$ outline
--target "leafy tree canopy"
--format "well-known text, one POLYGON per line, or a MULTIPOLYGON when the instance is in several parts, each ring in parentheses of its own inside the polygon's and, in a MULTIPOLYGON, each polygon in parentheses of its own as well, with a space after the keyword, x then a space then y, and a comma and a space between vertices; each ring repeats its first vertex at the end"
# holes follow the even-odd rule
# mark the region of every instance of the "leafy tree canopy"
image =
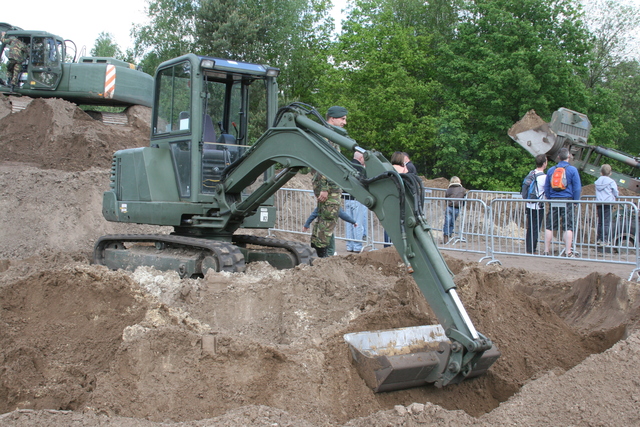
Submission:
POLYGON ((430 177, 459 175, 469 188, 516 190, 534 160, 506 135, 509 128, 532 108, 547 122, 554 111, 563 106, 589 115, 593 128, 588 142, 634 153, 640 151, 640 142, 635 139, 640 127, 637 111, 640 104, 640 66, 629 50, 630 35, 640 22, 638 9, 616 0, 591 0, 585 11, 579 2, 564 0, 350 0, 340 35, 333 34, 333 22, 329 14, 332 0, 148 0, 149 25, 134 27, 135 48, 131 55, 141 59, 146 71, 152 73, 160 62, 188 52, 268 64, 280 68, 281 102, 301 101, 316 106, 323 114, 330 105, 343 105, 349 109, 348 132, 364 147, 377 149, 387 156, 397 150, 409 152, 420 173, 430 177))
POLYGON ((438 127, 435 145, 438 150, 438 158, 433 172, 448 176, 457 175, 474 187, 487 189, 516 188, 516 184, 531 166, 531 159, 524 157, 522 149, 508 138, 507 131, 527 110, 534 109, 544 120, 549 120, 552 112, 561 106, 580 111, 587 109, 589 97, 583 82, 589 49, 588 31, 583 23, 581 11, 575 8, 573 2, 561 0, 477 0, 467 4, 463 17, 458 25, 456 36, 450 43, 438 46, 438 73, 441 82, 446 89, 443 106, 438 117, 438 127))
POLYGON ((297 100, 308 96, 316 87, 317 76, 323 74, 328 69, 327 54, 333 23, 328 14, 331 4, 328 0, 204 0, 198 10, 196 24, 197 50, 202 54, 251 62, 264 63, 281 68, 280 86, 286 100, 297 100))
POLYGON ((435 68, 432 35, 423 25, 428 21, 415 18, 426 13, 427 8, 422 1, 395 1, 364 0, 356 2, 349 17, 343 24, 343 32, 332 53, 335 68, 322 77, 322 89, 318 104, 324 108, 337 104, 343 105, 349 109, 349 133, 365 147, 374 148, 389 156, 395 151, 406 151, 411 153, 413 162, 420 165, 431 155, 429 147, 434 137, 434 113, 437 107, 441 85, 434 77, 435 68), (406 14, 408 9, 412 10, 412 14, 406 14))
POLYGON ((93 48, 90 53, 92 56, 107 57, 111 57, 123 60, 127 59, 117 44, 113 40, 113 35, 109 33, 101 32, 96 40, 93 48))
POLYGON ((154 75, 156 67, 163 61, 189 53, 196 53, 195 18, 199 2, 192 0, 148 0, 148 6, 146 11, 150 21, 149 25, 135 25, 132 31, 135 40, 134 49, 135 58, 143 58, 141 64, 145 72, 154 75))

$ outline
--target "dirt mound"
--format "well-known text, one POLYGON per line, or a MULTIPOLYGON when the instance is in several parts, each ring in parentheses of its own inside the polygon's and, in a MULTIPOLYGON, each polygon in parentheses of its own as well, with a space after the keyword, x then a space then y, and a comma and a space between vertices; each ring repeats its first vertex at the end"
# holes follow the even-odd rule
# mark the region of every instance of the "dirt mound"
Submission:
MULTIPOLYGON (((2 284, 0 290, 2 333, 3 382, 0 394, 4 412, 17 408, 71 410, 90 408, 97 413, 157 421, 189 421, 228 416, 229 411, 247 410, 245 406, 274 408, 311 425, 340 425, 355 419, 416 402, 428 402, 477 417, 491 411, 531 380, 550 371, 564 372, 579 364, 592 353, 603 351, 616 337, 573 330, 548 303, 524 292, 535 284, 543 285, 536 276, 517 270, 458 263, 456 281, 463 301, 479 330, 493 338, 503 355, 486 376, 441 390, 427 387, 374 395, 355 372, 342 336, 348 332, 430 324, 436 321, 412 279, 405 273, 394 250, 390 249, 322 260, 316 264, 279 272, 265 263, 251 264, 244 274, 209 274, 203 279, 180 279, 177 274, 141 269, 130 275, 80 263, 72 267, 40 271, 24 279, 2 284)), ((564 298, 569 302, 577 284, 565 284, 564 298)), ((618 279, 616 285, 630 294, 632 285, 618 279)), ((637 304, 626 310, 626 318, 637 317, 637 304)), ((7 271, 20 267, 16 261, 7 271)))
POLYGON ((571 327, 581 332, 606 333, 620 336, 626 332, 626 324, 635 330, 638 319, 640 300, 639 294, 640 289, 637 285, 627 282, 621 282, 619 278, 613 274, 601 275, 596 272, 591 274, 568 285, 556 286, 543 286, 531 285, 521 289, 537 298, 547 301, 551 308, 571 327))
POLYGON ((102 193, 109 188, 109 170, 92 168, 86 171, 69 172, 53 169, 46 170, 29 165, 0 163, 0 240, 0 258, 25 258, 47 250, 70 252, 79 251, 90 252, 98 236, 106 234, 136 232, 163 232, 166 228, 113 223, 107 222, 102 215, 102 193))
POLYGON ((143 319, 146 309, 131 280, 122 274, 78 266, 55 271, 43 271, 0 288, 0 305, 2 309, 0 341, 2 366, 2 383, 0 387, 0 412, 4 413, 19 408, 39 409, 43 408, 80 409, 96 387, 96 375, 107 368, 119 347, 122 332, 126 327, 137 323, 143 319))
POLYGON ((538 116, 536 112, 532 109, 527 112, 522 118, 509 129, 508 134, 513 137, 518 134, 522 132, 540 127, 546 125, 546 123, 542 118, 538 116))
MULTIPOLYGON (((584 196, 588 195, 593 196, 595 196, 595 185, 593 184, 588 184, 590 185, 583 186, 582 189, 581 194, 584 196)), ((626 188, 618 187, 619 192, 620 196, 628 196, 637 197, 638 193, 632 190, 626 188)))
POLYGON ((449 185, 449 180, 445 178, 427 179, 423 177, 422 176, 423 185, 428 188, 434 188, 447 189, 449 185))
POLYGON ((24 110, 11 114, 2 115, 9 110, 12 97, 3 98, 0 103, 0 133, 2 137, 0 144, 4 160, 29 164, 46 169, 58 169, 68 171, 83 171, 95 167, 107 169, 111 166, 113 153, 121 149, 149 145, 150 108, 140 106, 128 108, 129 125, 125 126, 105 124, 95 120, 74 104, 58 98, 39 98, 32 100, 24 110))

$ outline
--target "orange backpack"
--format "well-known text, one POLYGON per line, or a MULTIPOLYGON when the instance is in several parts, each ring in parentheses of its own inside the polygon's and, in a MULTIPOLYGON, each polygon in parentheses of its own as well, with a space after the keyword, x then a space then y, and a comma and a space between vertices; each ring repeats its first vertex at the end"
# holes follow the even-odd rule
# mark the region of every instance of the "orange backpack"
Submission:
POLYGON ((564 167, 556 167, 552 175, 551 180, 551 188, 558 191, 564 190, 567 188, 567 184, 566 171, 564 167))

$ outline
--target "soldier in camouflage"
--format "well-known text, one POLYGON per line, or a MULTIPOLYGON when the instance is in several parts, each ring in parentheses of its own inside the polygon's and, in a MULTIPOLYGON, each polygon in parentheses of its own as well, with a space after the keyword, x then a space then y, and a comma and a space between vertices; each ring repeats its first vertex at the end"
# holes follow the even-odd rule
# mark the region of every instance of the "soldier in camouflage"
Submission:
POLYGON ((22 64, 26 60, 28 53, 28 46, 22 41, 16 37, 11 36, 5 39, 5 33, 2 33, 2 41, 5 45, 5 53, 8 59, 7 68, 7 84, 13 88, 18 85, 22 64))
MULTIPOLYGON (((316 251, 319 257, 326 257, 334 254, 329 254, 327 250, 335 229, 341 204, 341 197, 342 191, 340 187, 316 171, 314 171, 313 180, 313 190, 318 202, 318 219, 314 225, 311 240, 311 245, 316 251)), ((347 111, 345 107, 333 106, 327 111, 327 122, 333 126, 344 127, 346 124, 347 111)))

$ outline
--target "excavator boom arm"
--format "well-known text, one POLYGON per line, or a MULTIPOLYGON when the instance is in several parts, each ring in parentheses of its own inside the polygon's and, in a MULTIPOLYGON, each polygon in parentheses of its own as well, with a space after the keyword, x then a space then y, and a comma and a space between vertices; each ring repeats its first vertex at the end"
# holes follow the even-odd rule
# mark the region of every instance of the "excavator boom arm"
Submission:
POLYGON ((452 275, 437 247, 432 236, 430 227, 422 214, 422 187, 418 178, 410 175, 404 176, 397 173, 393 167, 380 153, 363 149, 353 140, 306 117, 305 111, 289 107, 289 111, 250 149, 236 165, 232 165, 223 182, 223 192, 238 193, 275 163, 284 166, 284 171, 267 181, 247 199, 231 206, 230 215, 240 217, 258 208, 262 200, 272 195, 280 188, 299 170, 308 167, 321 173, 374 212, 442 325, 445 333, 455 345, 447 363, 447 369, 439 380, 443 386, 460 376, 466 377, 485 351, 492 348, 492 342, 477 332, 458 297, 452 275), (348 159, 332 146, 325 138, 347 149, 362 151, 365 161, 366 176, 361 176, 348 159))

